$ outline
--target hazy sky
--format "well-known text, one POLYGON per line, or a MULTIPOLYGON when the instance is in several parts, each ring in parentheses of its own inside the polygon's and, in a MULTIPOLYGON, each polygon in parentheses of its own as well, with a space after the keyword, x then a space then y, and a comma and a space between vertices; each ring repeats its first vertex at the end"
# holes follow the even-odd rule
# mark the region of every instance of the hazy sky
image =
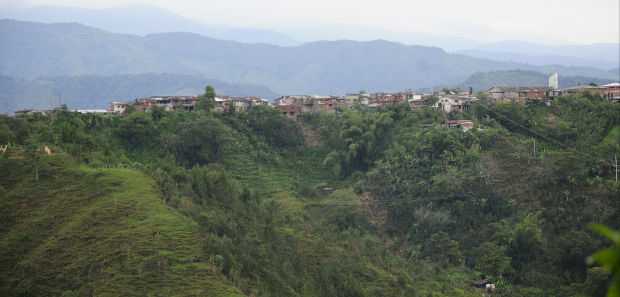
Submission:
POLYGON ((435 0, 227 0, 175 0, 171 1, 159 0, 107 0, 103 1, 85 0, 0 0, 0 7, 32 5, 60 5, 93 8, 101 8, 139 4, 157 5, 187 17, 204 22, 247 27, 256 27, 282 30, 288 27, 305 27, 333 25, 361 25, 378 29, 399 32, 416 32, 458 36, 478 40, 526 40, 551 43, 565 42, 574 43, 620 42, 620 0, 435 0))

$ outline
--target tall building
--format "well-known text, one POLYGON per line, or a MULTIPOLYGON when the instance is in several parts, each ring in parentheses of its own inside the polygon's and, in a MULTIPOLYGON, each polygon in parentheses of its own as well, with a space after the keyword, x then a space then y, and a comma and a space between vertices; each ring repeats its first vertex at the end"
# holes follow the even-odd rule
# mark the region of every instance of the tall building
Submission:
POLYGON ((549 88, 553 90, 558 90, 559 88, 559 75, 556 71, 556 73, 554 73, 549 77, 548 84, 549 88))

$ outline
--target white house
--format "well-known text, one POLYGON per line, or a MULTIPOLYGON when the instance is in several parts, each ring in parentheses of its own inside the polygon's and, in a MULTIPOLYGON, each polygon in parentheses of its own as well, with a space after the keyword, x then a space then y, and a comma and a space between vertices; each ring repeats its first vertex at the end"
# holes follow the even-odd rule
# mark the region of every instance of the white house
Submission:
POLYGON ((437 102, 432 107, 440 109, 445 113, 458 112, 462 112, 468 109, 470 104, 478 100, 476 97, 451 95, 446 96, 441 96, 437 102))

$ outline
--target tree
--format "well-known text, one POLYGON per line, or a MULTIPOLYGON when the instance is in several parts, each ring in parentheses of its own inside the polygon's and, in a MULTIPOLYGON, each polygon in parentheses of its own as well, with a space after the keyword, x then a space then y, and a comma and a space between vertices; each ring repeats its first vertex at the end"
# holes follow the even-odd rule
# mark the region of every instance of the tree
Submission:
POLYGON ((451 239, 447 233, 443 232, 439 232, 433 235, 432 235, 430 239, 426 244, 424 248, 424 254, 431 259, 436 262, 444 264, 461 265, 463 258, 458 241, 456 241, 451 239))
POLYGON ((286 148, 295 147, 303 144, 303 134, 299 126, 293 121, 291 121, 272 108, 262 106, 258 106, 250 109, 247 114, 248 124, 256 134, 263 136, 269 144, 277 148, 286 148))
POLYGON ((597 252, 592 256, 592 260, 602 265, 605 269, 613 274, 611 283, 607 297, 620 297, 620 232, 618 232, 601 225, 595 225, 591 227, 600 234, 608 238, 613 242, 613 246, 597 252))
POLYGON ((122 121, 115 132, 119 139, 127 145, 127 147, 134 150, 147 148, 155 139, 158 133, 157 129, 154 128, 152 117, 144 113, 134 113, 122 119, 122 121))
MULTIPOLYGON (((332 165, 340 164, 338 171, 342 177, 348 176, 356 171, 367 171, 375 160, 378 159, 388 143, 390 129, 392 128, 394 121, 392 117, 393 113, 389 112, 371 113, 345 112, 342 121, 341 129, 335 144, 336 148, 324 161, 325 165, 334 168, 332 165), (335 157, 341 158, 337 161, 335 157)), ((332 127, 328 127, 325 129, 332 129, 332 127)))
POLYGON ((179 125, 176 132, 169 145, 169 149, 174 153, 178 162, 189 167, 196 165, 204 165, 221 161, 224 155, 225 151, 233 141, 232 132, 229 128, 216 118, 210 117, 205 117, 204 119, 197 121, 183 123, 179 125))
POLYGON ((10 128, 6 123, 0 122, 0 145, 10 143, 15 141, 15 137, 10 128))
POLYGON ((40 175, 40 170, 42 163, 40 154, 40 150, 41 144, 39 135, 34 135, 27 139, 24 147, 26 155, 27 155, 29 160, 30 160, 34 175, 34 180, 38 183, 40 175))
POLYGON ((527 215, 516 227, 514 238, 511 240, 508 252, 512 259, 512 263, 515 268, 520 269, 532 261, 543 252, 541 252, 543 241, 542 231, 539 226, 538 217, 535 215, 527 215))
POLYGON ((505 248, 499 246, 493 242, 484 242, 478 249, 477 253, 476 268, 480 271, 493 276, 498 277, 504 276, 512 271, 511 262, 511 258, 505 255, 505 248))
POLYGON ((209 112, 213 110, 215 106, 215 101, 216 93, 214 87, 210 85, 208 85, 205 89, 205 93, 201 96, 200 97, 197 104, 196 109, 200 111, 205 111, 209 112))
POLYGON ((163 118, 165 114, 164 115, 165 111, 164 108, 157 106, 153 106, 151 109, 151 116, 153 120, 153 121, 158 122, 163 118))

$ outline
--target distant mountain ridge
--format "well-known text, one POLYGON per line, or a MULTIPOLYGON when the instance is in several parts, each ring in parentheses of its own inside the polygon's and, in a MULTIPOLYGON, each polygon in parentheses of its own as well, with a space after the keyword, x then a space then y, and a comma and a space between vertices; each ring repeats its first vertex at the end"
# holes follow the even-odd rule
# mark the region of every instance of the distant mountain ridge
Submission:
POLYGON ((277 94, 262 86, 230 84, 220 81, 199 76, 170 74, 138 74, 136 75, 95 76, 65 77, 50 77, 31 80, 0 76, 0 112, 12 112, 16 110, 29 108, 42 109, 65 104, 72 108, 105 108, 112 100, 125 101, 141 97, 160 95, 198 95, 203 93, 206 85, 213 85, 218 94, 237 96, 257 95, 268 99, 275 98, 277 94))
POLYGON ((557 71, 566 76, 583 76, 618 80, 617 76, 609 71, 585 67, 541 66, 501 62, 448 53, 437 47, 412 46, 381 40, 367 42, 347 41, 328 41, 314 42, 292 47, 285 47, 263 44, 250 44, 219 40, 192 33, 169 33, 153 34, 142 37, 134 35, 116 34, 78 24, 48 24, 7 20, 0 20, 0 44, 6 45, 0 48, 0 74, 14 77, 35 78, 42 76, 117 75, 148 73, 172 73, 207 77, 230 83, 260 85, 265 86, 277 93, 341 94, 362 89, 384 91, 394 91, 409 88, 419 88, 450 84, 458 84, 477 72, 520 69, 548 73, 557 71))
POLYGON ((191 32, 218 39, 236 41, 246 43, 263 43, 284 46, 291 46, 319 40, 338 40, 342 39, 361 40, 387 39, 410 45, 438 46, 450 52, 467 54, 476 57, 536 65, 557 64, 568 66, 590 66, 609 69, 609 62, 618 64, 620 40, 616 43, 603 43, 584 45, 569 44, 561 45, 547 45, 524 41, 507 40, 490 43, 477 40, 472 36, 463 37, 459 34, 449 35, 420 32, 393 31, 371 26, 339 24, 325 24, 315 23, 299 26, 282 26, 277 29, 267 29, 211 24, 211 19, 209 14, 200 19, 191 19, 153 4, 135 4, 131 5, 100 9, 92 9, 55 5, 38 6, 0 10, 0 18, 49 23, 75 22, 112 32, 124 34, 145 35, 166 32, 191 32))
MULTIPOLYGON (((472 87, 476 91, 483 91, 495 86, 521 86, 519 87, 547 86, 549 75, 543 73, 531 71, 512 70, 514 71, 497 71, 482 73, 475 73, 458 86, 464 88, 472 87)), ((599 84, 605 84, 613 82, 613 80, 580 76, 560 76, 560 87, 562 88, 592 83, 599 84)))
POLYGON ((538 66, 554 64, 570 66, 589 67, 596 67, 602 69, 611 69, 620 66, 620 39, 618 43, 602 43, 586 45, 545 45, 519 41, 506 41, 493 43, 480 46, 472 49, 459 51, 457 53, 468 55, 474 57, 485 58, 502 61, 529 64, 538 66))
POLYGON ((206 24, 191 20, 159 7, 147 5, 132 5, 130 6, 101 9, 92 9, 58 6, 43 6, 10 10, 0 12, 0 18, 7 18, 28 21, 51 23, 58 23, 75 22, 113 32, 125 34, 144 35, 163 32, 192 32, 213 37, 219 39, 250 43, 263 43, 279 45, 295 45, 300 43, 285 34, 270 30, 256 29, 206 24))

